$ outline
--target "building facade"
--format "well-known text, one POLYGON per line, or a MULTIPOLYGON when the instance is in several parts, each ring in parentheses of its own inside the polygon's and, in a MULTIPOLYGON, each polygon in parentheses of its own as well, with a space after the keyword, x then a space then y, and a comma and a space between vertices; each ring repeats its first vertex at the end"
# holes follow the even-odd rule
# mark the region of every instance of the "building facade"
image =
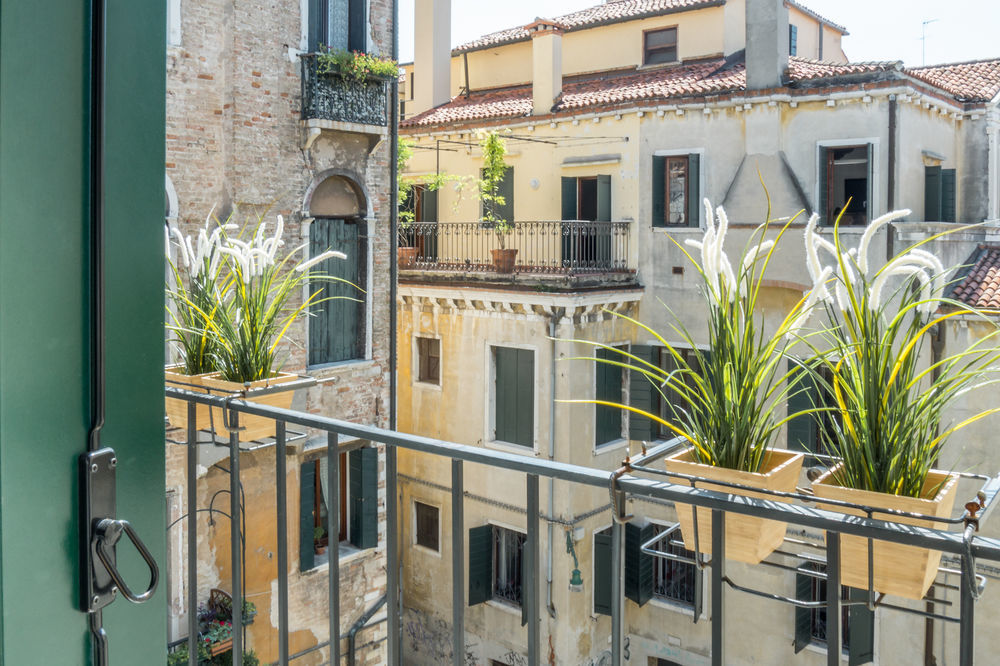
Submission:
MULTIPOLYGON (((877 237, 872 252, 882 258, 958 223, 986 223, 928 245, 948 266, 965 263, 979 243, 996 243, 998 221, 1000 60, 908 69, 898 62, 849 63, 839 43, 846 30, 794 1, 615 2, 491 34, 450 51, 447 20, 432 20, 448 2, 418 2, 417 62, 405 68, 402 135, 415 143, 405 176, 418 183, 480 174, 482 131, 500 131, 508 146, 502 217, 515 225, 502 242, 518 251, 514 272, 501 272, 489 254, 502 240, 482 220, 481 201, 453 181, 420 191, 415 223, 400 239, 418 249, 413 265, 401 267, 399 298, 399 429, 452 441, 613 470, 643 446, 668 436, 647 420, 575 400, 608 400, 653 410, 670 410, 644 381, 586 360, 595 349, 579 339, 626 347, 635 355, 666 368, 669 361, 653 336, 615 315, 627 315, 665 333, 677 317, 696 339, 706 339, 698 274, 680 248, 687 239, 700 238, 706 222, 702 198, 727 208, 731 222, 726 250, 737 254, 769 213, 778 220, 802 211, 780 246, 761 300, 765 328, 773 330, 810 284, 800 239, 806 216, 817 211, 824 235, 842 212, 842 236, 856 239, 868 221, 890 210, 909 208, 913 214, 877 237)), ((414 663, 435 662, 450 656, 450 590, 437 582, 449 578, 452 538, 462 538, 467 556, 466 652, 475 663, 520 663, 527 646, 519 608, 526 515, 524 480, 514 474, 466 470, 465 534, 450 536, 450 470, 428 456, 400 455, 405 643, 414 663)), ((542 640, 549 663, 600 664, 610 656, 610 513, 607 492, 541 484, 542 640)), ((696 567, 643 554, 638 544, 663 533, 661 547, 684 553, 679 536, 667 536, 677 517, 670 506, 630 504, 624 558, 625 632, 630 664, 709 664, 710 634, 705 582, 696 567)), ((822 614, 741 595, 730 601, 731 663, 824 664, 822 614)), ((947 623, 881 609, 851 615, 845 640, 851 663, 951 663, 958 633, 947 623)), ((942 464, 991 474, 998 465, 987 443, 997 422, 986 419, 952 439, 942 464)), ((808 601, 826 594, 806 577, 733 563, 732 577, 775 593, 808 601)), ((959 322, 945 334, 948 349, 960 348, 991 330, 989 323, 959 322)), ((818 443, 808 426, 789 428, 786 445, 815 451, 818 443)), ((990 406, 988 396, 976 396, 948 415, 956 420, 990 406)), ((934 598, 954 602, 954 575, 940 574, 934 598)), ((980 630, 976 650, 982 660, 996 649, 995 637, 980 630)), ((780 557, 789 566, 808 561, 804 545, 780 557)), ((985 596, 980 618, 999 602, 985 596)), ((820 534, 799 534, 800 540, 822 543, 820 534)))
MULTIPOLYGON (((200 229, 208 216, 243 224, 263 219, 272 231, 277 214, 284 216, 286 250, 306 243, 305 254, 338 248, 348 257, 321 267, 360 288, 329 287, 348 299, 327 302, 293 324, 278 362, 282 370, 315 380, 314 385, 295 391, 293 409, 365 424, 388 426, 390 405, 390 172, 389 85, 383 81, 356 81, 318 74, 315 54, 322 45, 391 57, 394 27, 390 4, 382 0, 285 0, 265 5, 218 0, 171 0, 168 5, 166 172, 167 223, 188 234, 200 229)), ((385 597, 384 460, 381 448, 341 440, 341 497, 329 497, 326 479, 326 438, 298 432, 288 448, 290 652, 307 651, 328 640, 326 583, 329 536, 321 527, 336 501, 340 511, 341 635, 385 597)), ((185 448, 168 442, 185 440, 183 431, 169 430, 167 448, 167 497, 171 550, 167 569, 171 610, 170 641, 186 637, 187 609, 207 603, 212 589, 232 591, 228 516, 217 513, 229 488, 228 449, 209 442, 199 446, 198 507, 186 506, 185 448), (198 600, 186 599, 186 521, 178 520, 192 510, 199 510, 198 600)), ((257 607, 257 620, 247 628, 247 644, 264 663, 277 660, 276 551, 274 437, 242 445, 241 472, 245 598, 257 607)), ((378 664, 386 661, 384 609, 355 640, 358 663, 378 664)), ((328 649, 318 648, 296 661, 328 664, 328 649)))

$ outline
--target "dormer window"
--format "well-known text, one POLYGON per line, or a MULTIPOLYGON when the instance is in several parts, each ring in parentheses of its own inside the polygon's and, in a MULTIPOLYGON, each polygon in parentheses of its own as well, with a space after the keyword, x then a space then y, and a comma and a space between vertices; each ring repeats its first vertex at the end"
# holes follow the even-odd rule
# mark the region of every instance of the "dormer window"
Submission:
POLYGON ((644 31, 644 54, 643 65, 649 65, 674 62, 678 61, 677 40, 677 27, 644 31))

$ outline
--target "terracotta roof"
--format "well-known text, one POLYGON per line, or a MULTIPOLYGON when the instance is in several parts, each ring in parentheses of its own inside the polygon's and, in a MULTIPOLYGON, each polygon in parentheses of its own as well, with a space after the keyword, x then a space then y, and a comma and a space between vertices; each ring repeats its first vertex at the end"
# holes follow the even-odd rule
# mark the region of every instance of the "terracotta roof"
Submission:
POLYGON ((959 280, 952 290, 951 297, 967 305, 980 308, 1000 309, 1000 245, 980 245, 967 261, 967 268, 959 274, 959 280))
POLYGON ((947 91, 963 102, 988 102, 1000 93, 1000 58, 931 66, 908 69, 907 73, 917 78, 947 91))
MULTIPOLYGON (((746 82, 744 62, 729 63, 721 57, 669 67, 643 70, 620 70, 564 79, 563 94, 554 112, 606 106, 646 100, 677 98, 744 91, 746 82)), ((525 117, 532 112, 532 90, 530 84, 512 87, 473 92, 469 97, 459 96, 446 104, 408 119, 401 123, 402 128, 425 127, 480 120, 525 117)), ((899 69, 898 62, 833 64, 792 57, 789 64, 789 73, 793 81, 812 81, 826 78, 879 73, 899 69)))
MULTIPOLYGON (((726 0, 613 0, 551 19, 569 31, 583 29, 609 24, 652 17, 684 11, 700 9, 725 4, 726 0)), ((502 45, 530 39, 530 35, 525 26, 518 26, 485 35, 455 48, 452 53, 459 53, 502 45)), ((847 34, 846 28, 826 19, 796 0, 785 0, 787 4, 821 21, 844 34, 847 34)))

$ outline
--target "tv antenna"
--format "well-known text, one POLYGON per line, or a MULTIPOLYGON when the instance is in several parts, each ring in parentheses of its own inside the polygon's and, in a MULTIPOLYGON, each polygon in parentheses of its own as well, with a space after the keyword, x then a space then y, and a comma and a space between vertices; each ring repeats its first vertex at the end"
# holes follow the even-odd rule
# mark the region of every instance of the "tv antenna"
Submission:
POLYGON ((921 38, 922 44, 922 66, 926 66, 926 27, 930 24, 939 21, 939 19, 934 19, 924 20, 922 23, 922 34, 921 38))

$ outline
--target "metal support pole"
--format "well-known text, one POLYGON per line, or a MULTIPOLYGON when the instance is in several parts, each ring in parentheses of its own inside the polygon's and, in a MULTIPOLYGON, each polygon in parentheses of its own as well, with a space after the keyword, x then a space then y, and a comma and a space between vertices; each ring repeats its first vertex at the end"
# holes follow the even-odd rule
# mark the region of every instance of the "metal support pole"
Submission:
POLYGON ((711 657, 713 666, 725 666, 725 599, 724 595, 725 581, 725 511, 712 509, 712 557, 711 561, 712 577, 712 642, 711 657))
POLYGON ((278 589, 278 623, 279 665, 287 666, 289 659, 288 590, 287 498, 286 441, 286 424, 279 420, 276 425, 275 445, 276 467, 276 510, 278 589))
POLYGON ((452 608, 453 623, 452 662, 454 666, 464 666, 465 662, 464 623, 465 595, 464 542, 464 480, 463 461, 455 459, 452 463, 452 489, 451 494, 452 516, 452 579, 453 583, 452 608))
POLYGON ((840 533, 828 531, 826 537, 826 556, 827 560, 826 573, 826 627, 827 661, 828 666, 839 666, 841 659, 841 633, 840 556, 840 533))
MULTIPOLYGON (((623 548, 624 524, 615 519, 612 525, 612 569, 611 615, 612 629, 612 666, 621 666, 622 650, 622 632, 624 609, 623 578, 623 563, 622 558, 623 548)), ((619 500, 618 505, 623 506, 623 500, 619 500)))
POLYGON ((386 471, 386 526, 387 542, 386 546, 387 570, 387 587, 388 663, 392 666, 401 666, 400 643, 400 582, 398 536, 397 451, 395 446, 385 445, 386 471))
POLYGON ((242 664, 243 650, 243 631, 242 612, 243 604, 242 571, 241 504, 239 458, 240 454, 239 441, 239 413, 231 409, 229 419, 231 424, 230 439, 230 507, 232 591, 233 609, 232 617, 233 659, 242 664))
POLYGON ((962 556, 962 562, 960 588, 960 666, 970 666, 974 665, 975 630, 974 626, 975 616, 975 600, 971 589, 976 585, 974 566, 972 558, 962 556))
POLYGON ((188 608, 188 642, 189 666, 198 666, 197 648, 198 644, 197 589, 197 460, 198 453, 196 417, 197 404, 193 402, 187 402, 187 439, 188 443, 187 458, 187 542, 188 608))
POLYGON ((539 476, 534 474, 527 474, 527 535, 526 540, 529 547, 528 567, 526 579, 528 632, 528 666, 538 666, 540 661, 539 616, 539 587, 538 583, 540 567, 539 520, 539 476))
POLYGON ((340 509, 340 472, 339 437, 337 433, 331 432, 327 436, 327 484, 332 498, 327 507, 327 531, 329 564, 328 569, 328 591, 330 662, 331 666, 340 666, 340 603, 339 588, 340 580, 339 557, 340 509))

